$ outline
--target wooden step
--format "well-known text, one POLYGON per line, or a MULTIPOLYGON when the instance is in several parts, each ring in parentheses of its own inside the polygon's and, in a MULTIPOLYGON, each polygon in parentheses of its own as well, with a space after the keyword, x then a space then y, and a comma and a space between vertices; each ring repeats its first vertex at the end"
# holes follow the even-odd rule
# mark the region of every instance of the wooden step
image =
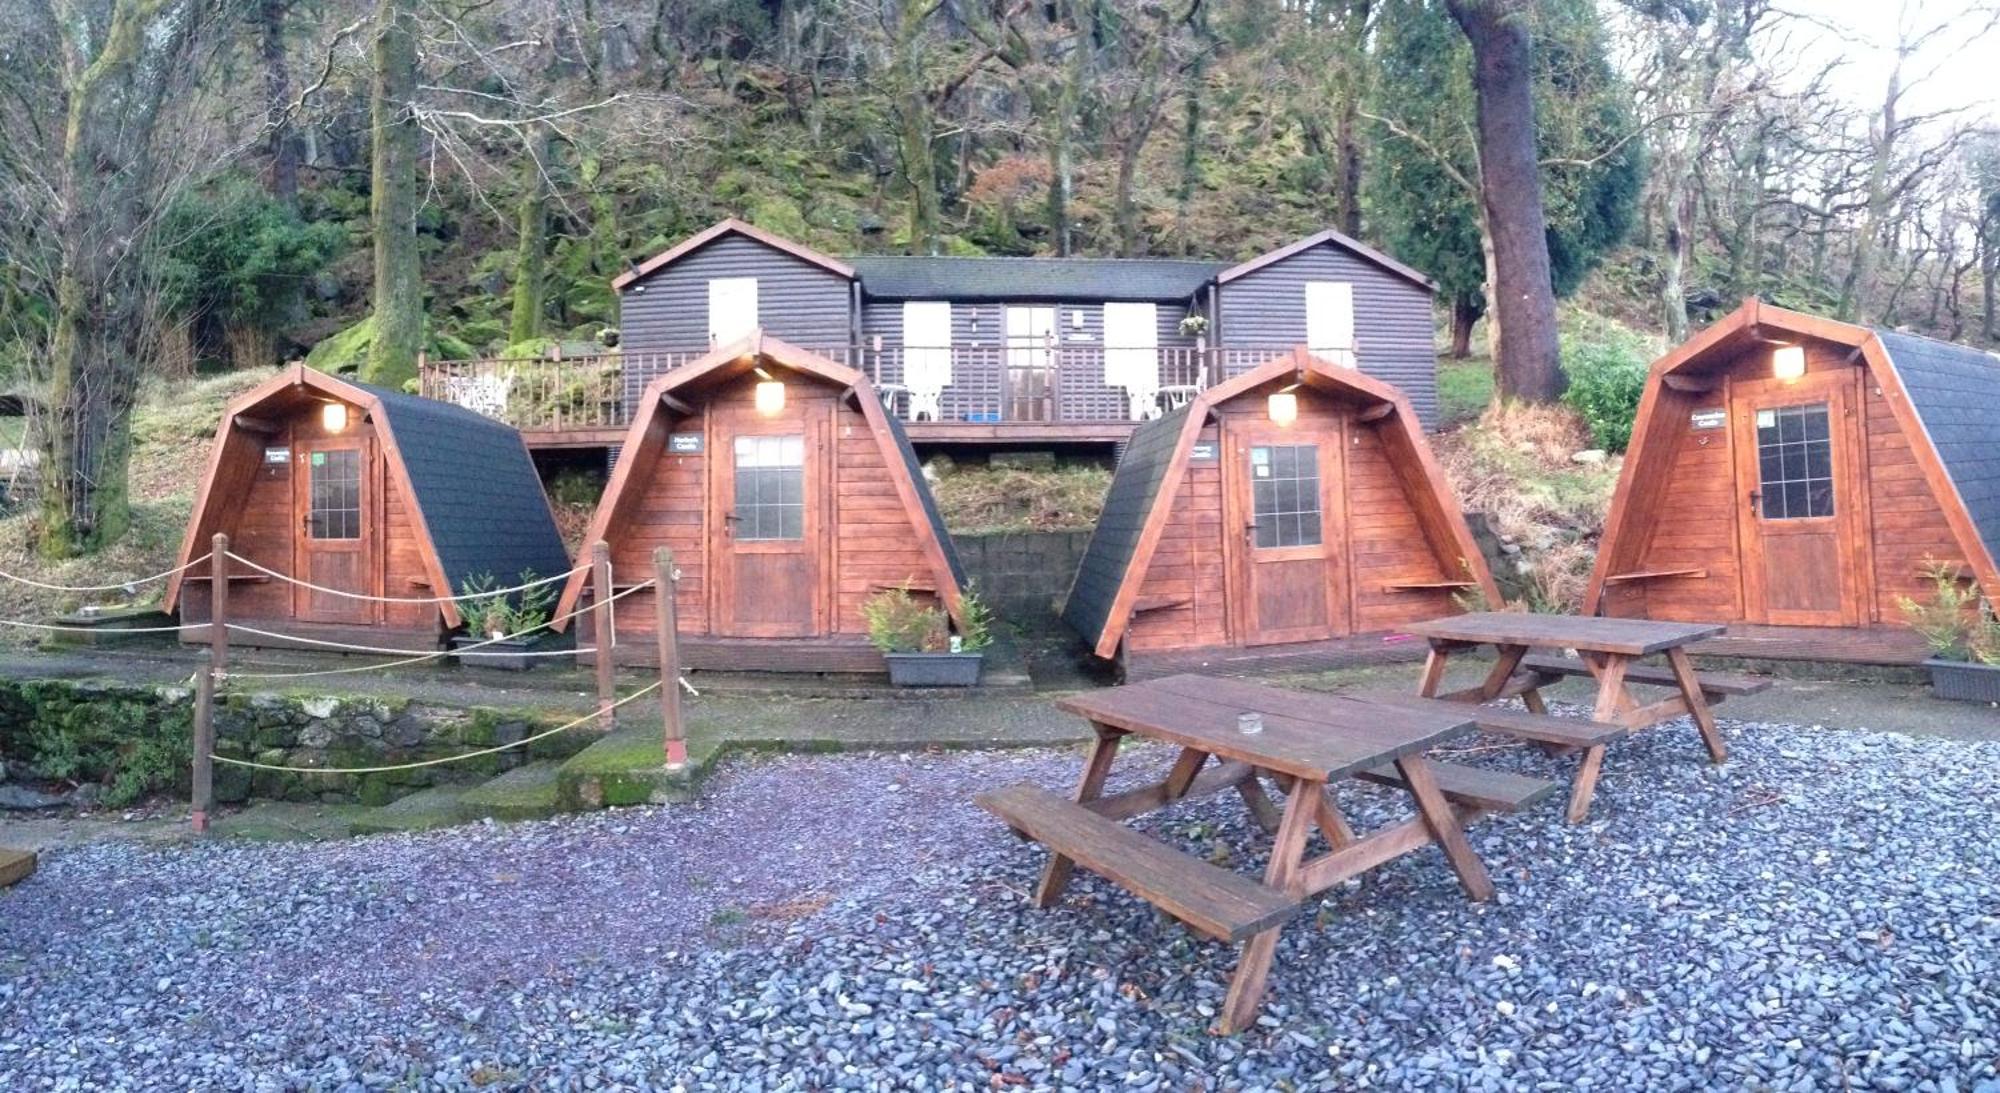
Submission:
POLYGON ((1033 784, 1018 784, 977 794, 974 802, 1020 832, 1114 882, 1207 935, 1223 941, 1238 942, 1282 922, 1296 910, 1299 902, 1250 878, 1203 861, 1033 784))
POLYGON ((0 847, 0 888, 11 886, 25 879, 33 873, 37 866, 37 855, 31 851, 19 851, 0 847))
POLYGON ((1627 735, 1631 730, 1625 726, 1579 718, 1572 718, 1492 707, 1479 707, 1472 713, 1479 728, 1490 732, 1548 743, 1576 747, 1586 747, 1607 743, 1627 735))
MULTIPOLYGON (((1514 813, 1529 807, 1555 791, 1557 784, 1547 780, 1505 772, 1434 760, 1428 763, 1444 795, 1455 802, 1485 811, 1514 813)), ((1393 763, 1357 772, 1357 778, 1389 786, 1404 787, 1406 783, 1393 763)))
MULTIPOLYGON (((1705 697, 1753 695, 1768 689, 1773 681, 1769 679, 1737 673, 1710 671, 1698 671, 1697 678, 1705 697)), ((1589 666, 1578 659, 1546 655, 1536 655, 1524 658, 1520 666, 1531 671, 1553 675, 1587 676, 1591 674, 1589 666)), ((1624 677, 1631 683, 1672 687, 1677 685, 1671 669, 1652 665, 1630 664, 1624 677)))

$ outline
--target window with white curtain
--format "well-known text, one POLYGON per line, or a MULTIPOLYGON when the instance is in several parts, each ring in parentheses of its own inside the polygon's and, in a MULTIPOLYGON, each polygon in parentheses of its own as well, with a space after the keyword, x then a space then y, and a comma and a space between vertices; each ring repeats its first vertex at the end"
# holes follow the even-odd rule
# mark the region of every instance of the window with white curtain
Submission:
POLYGON ((755 277, 712 278, 708 282, 708 321, 710 346, 726 345, 750 334, 758 328, 758 283, 755 277))
POLYGON ((1106 302, 1103 306, 1104 379, 1107 386, 1122 387, 1129 391, 1149 393, 1158 389, 1159 380, 1157 307, 1152 303, 1106 302))
POLYGON ((951 303, 936 301, 905 301, 902 311, 903 384, 913 391, 940 391, 952 382, 951 355, 952 338, 951 303))
POLYGON ((1355 366, 1353 285, 1347 282, 1314 281, 1306 283, 1304 291, 1308 350, 1323 359, 1351 367, 1355 366))

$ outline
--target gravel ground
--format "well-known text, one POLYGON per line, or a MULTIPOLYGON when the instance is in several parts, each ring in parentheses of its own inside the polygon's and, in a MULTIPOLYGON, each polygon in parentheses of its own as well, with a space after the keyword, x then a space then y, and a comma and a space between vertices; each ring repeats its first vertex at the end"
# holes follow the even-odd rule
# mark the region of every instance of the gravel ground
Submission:
MULTIPOLYGON (((1654 731, 1613 751, 1589 826, 1561 825, 1559 800, 1473 829, 1502 895, 1492 905, 1467 904, 1435 849, 1409 856, 1336 893, 1285 931, 1260 1027, 1232 1040, 1207 1035, 1234 954, 1197 938, 1093 876, 1080 875, 1064 908, 1037 913, 1023 899, 1044 856, 968 805, 971 791, 1023 777, 1066 788, 1079 763, 1073 752, 788 758, 733 766, 701 805, 617 811, 555 821, 313 845, 149 846, 110 842, 52 852, 38 875, 0 900, 0 1088, 928 1088, 1008 1084, 1097 1088, 2000 1089, 2000 861, 1993 842, 2000 746, 1726 722, 1736 755, 1724 769, 1707 766, 1691 729, 1654 731)), ((1153 818, 1149 826, 1202 853, 1259 868, 1253 837, 1231 796, 1153 818)), ((1349 788, 1341 800, 1357 822, 1389 819, 1401 803, 1384 790, 1349 788)), ((1492 748, 1476 761, 1548 774, 1565 767, 1527 748, 1492 748)))

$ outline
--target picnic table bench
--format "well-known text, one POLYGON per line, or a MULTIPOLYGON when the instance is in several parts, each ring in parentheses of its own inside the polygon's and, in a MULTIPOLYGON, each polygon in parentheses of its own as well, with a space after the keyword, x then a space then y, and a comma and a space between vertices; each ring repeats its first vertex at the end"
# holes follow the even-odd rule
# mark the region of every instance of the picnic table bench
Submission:
POLYGON ((1736 673, 1695 671, 1686 647, 1726 631, 1725 625, 1633 619, 1485 612, 1440 618, 1408 626, 1407 631, 1430 640, 1430 650, 1417 691, 1421 697, 1475 703, 1522 697, 1526 711, 1481 707, 1474 719, 1483 730, 1537 742, 1554 750, 1578 750, 1583 752, 1565 816, 1573 824, 1586 819, 1608 745, 1634 732, 1687 714, 1693 721, 1714 763, 1726 760, 1728 751, 1710 708, 1731 696, 1754 694, 1768 688, 1770 681, 1736 673), (1599 684, 1592 715, 1587 719, 1550 716, 1539 691, 1569 676, 1593 677, 1599 684), (1499 655, 1485 679, 1478 685, 1438 695, 1450 656, 1491 644, 1499 655), (1642 704, 1629 689, 1635 684, 1671 689, 1669 697, 1642 704), (1576 650, 1576 657, 1529 653, 1536 647, 1576 650), (1642 663, 1642 657, 1665 656, 1665 666, 1642 663))
POLYGON ((1316 894, 1411 851, 1436 843, 1471 899, 1490 899, 1493 883, 1465 837, 1464 824, 1481 814, 1523 809, 1555 790, 1547 781, 1429 760, 1425 751, 1471 731, 1477 711, 1458 703, 1390 701, 1294 692, 1247 681, 1178 675, 1060 700, 1058 707, 1090 720, 1096 735, 1072 799, 1026 783, 983 792, 974 799, 1024 837, 1040 842, 1052 852, 1032 898, 1043 909, 1058 903, 1076 865, 1096 872, 1211 938, 1245 945, 1217 1023, 1221 1032, 1247 1028, 1260 1004, 1283 922, 1316 894), (1236 790, 1260 826, 1274 838, 1271 858, 1261 883, 1170 846, 1121 822, 1181 801, 1236 790), (1415 802, 1415 817, 1360 836, 1351 829, 1328 787, 1348 778, 1401 788, 1415 802), (1128 735, 1162 741, 1181 748, 1165 778, 1108 796, 1102 789, 1128 735), (1262 717, 1261 732, 1240 730, 1239 715, 1254 712, 1262 717), (1309 859, 1306 850, 1315 829, 1328 847, 1309 859), (1275 805, 1263 786, 1269 780, 1284 802, 1275 805))

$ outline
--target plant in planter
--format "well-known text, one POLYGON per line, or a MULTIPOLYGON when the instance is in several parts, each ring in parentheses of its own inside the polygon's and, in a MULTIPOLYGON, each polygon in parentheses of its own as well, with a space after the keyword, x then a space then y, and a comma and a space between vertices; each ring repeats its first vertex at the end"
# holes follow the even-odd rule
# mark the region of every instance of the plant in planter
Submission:
POLYGON ((1933 588, 1925 601, 1899 596, 1897 604, 1914 631, 1924 639, 1932 654, 1924 663, 1930 669, 1934 697, 1962 701, 2000 703, 2000 621, 1975 586, 1962 579, 1957 564, 1927 559, 1922 571, 1933 588))
MULTIPOLYGON (((461 585, 460 617, 468 633, 452 638, 453 649, 460 650, 460 662, 474 666, 522 672, 532 666, 532 658, 524 655, 544 637, 557 592, 554 584, 543 584, 513 592, 500 592, 493 574, 483 573, 466 578, 461 585), (470 653, 462 652, 473 645, 479 647, 470 653)), ((527 584, 538 579, 533 570, 523 570, 515 584, 527 584)))
POLYGON ((978 682, 985 647, 991 643, 990 612, 974 592, 967 590, 961 597, 962 624, 957 634, 952 634, 949 616, 939 607, 920 601, 907 586, 882 590, 863 603, 862 610, 871 642, 882 651, 889 668, 891 682, 898 686, 972 686, 978 682))

